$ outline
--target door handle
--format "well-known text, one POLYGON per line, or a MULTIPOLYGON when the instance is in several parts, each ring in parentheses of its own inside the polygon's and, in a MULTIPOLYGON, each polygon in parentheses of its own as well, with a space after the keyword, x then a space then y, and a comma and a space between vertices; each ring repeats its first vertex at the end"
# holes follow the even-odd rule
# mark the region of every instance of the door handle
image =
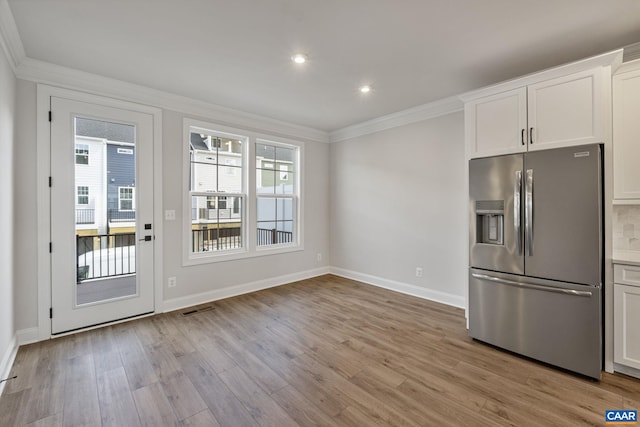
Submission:
POLYGON ((516 236, 516 247, 518 255, 522 255, 522 248, 521 225, 521 196, 522 174, 522 170, 518 170, 515 172, 514 193, 514 232, 516 236))
POLYGON ((556 287, 539 285, 528 283, 523 283, 482 274, 472 273, 472 277, 479 279, 516 287, 538 290, 575 296, 591 297, 594 294, 590 291, 581 291, 556 287))
POLYGON ((532 144, 534 143, 533 136, 533 132, 534 128, 532 127, 530 127, 529 134, 529 143, 532 144))
POLYGON ((528 256, 533 256, 533 170, 529 168, 526 172, 525 197, 525 221, 526 241, 528 256))
POLYGON ((147 235, 147 236, 142 237, 144 238, 139 239, 139 241, 152 241, 152 237, 154 236, 147 235))

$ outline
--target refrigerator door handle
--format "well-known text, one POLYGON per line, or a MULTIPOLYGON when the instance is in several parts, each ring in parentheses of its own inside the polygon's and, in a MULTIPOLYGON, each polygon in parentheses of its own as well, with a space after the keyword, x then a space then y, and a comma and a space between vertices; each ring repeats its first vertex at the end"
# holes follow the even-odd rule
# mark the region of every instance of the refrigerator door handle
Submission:
POLYGON ((529 168, 526 172, 525 195, 526 198, 525 203, 525 219, 526 241, 528 256, 533 256, 533 170, 529 168))
POLYGON ((594 294, 590 291, 581 291, 556 287, 545 286, 526 283, 522 283, 487 275, 475 273, 472 273, 472 277, 477 279, 489 281, 506 285, 518 287, 527 289, 531 289, 574 296, 590 297, 594 294))
POLYGON ((514 230, 516 237, 516 247, 518 255, 522 255, 522 247, 521 224, 521 196, 522 174, 522 170, 518 170, 515 172, 514 193, 514 230))

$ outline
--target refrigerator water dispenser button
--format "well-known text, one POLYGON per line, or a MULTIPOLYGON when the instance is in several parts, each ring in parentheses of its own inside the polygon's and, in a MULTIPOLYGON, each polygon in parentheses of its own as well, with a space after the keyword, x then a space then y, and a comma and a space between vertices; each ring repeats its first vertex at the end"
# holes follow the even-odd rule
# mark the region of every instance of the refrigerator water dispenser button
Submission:
POLYGON ((486 244, 503 245, 504 225, 504 200, 491 200, 487 201, 476 201, 477 233, 477 242, 486 244))

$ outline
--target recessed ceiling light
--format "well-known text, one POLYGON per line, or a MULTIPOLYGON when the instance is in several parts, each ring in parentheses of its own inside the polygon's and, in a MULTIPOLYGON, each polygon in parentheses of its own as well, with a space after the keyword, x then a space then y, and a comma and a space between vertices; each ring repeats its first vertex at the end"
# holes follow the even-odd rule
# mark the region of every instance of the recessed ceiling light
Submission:
POLYGON ((371 91, 371 87, 367 85, 363 85, 365 86, 361 86, 359 89, 361 93, 365 93, 365 94, 370 92, 371 91))
POLYGON ((295 54, 292 58, 293 62, 294 62, 298 64, 302 64, 306 62, 307 60, 307 55, 299 53, 300 54, 295 54))

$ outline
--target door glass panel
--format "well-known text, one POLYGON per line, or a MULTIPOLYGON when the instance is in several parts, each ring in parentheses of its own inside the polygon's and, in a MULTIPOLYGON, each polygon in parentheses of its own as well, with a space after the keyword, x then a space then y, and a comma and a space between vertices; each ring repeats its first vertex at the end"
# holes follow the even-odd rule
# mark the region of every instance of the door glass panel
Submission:
POLYGON ((137 295, 136 268, 136 165, 135 126, 126 124, 76 117, 74 126, 75 186, 75 232, 77 268, 76 305, 81 305, 137 295))

